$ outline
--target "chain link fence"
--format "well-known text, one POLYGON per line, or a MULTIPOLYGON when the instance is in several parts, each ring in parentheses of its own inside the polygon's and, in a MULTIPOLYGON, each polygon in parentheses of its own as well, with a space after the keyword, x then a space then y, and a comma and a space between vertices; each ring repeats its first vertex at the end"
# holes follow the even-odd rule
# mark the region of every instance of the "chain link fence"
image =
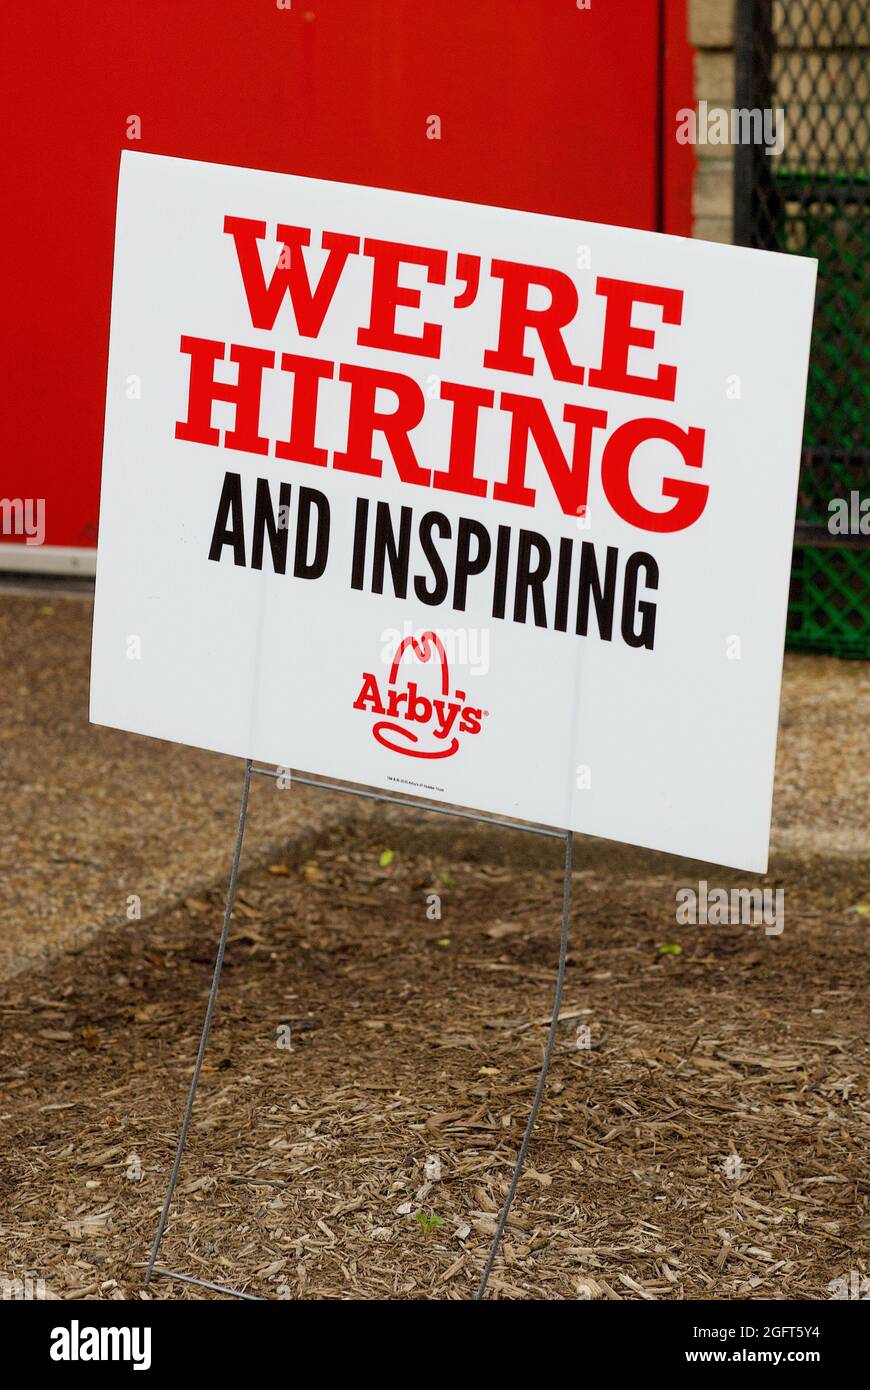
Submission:
POLYGON ((762 143, 738 146, 735 161, 735 240, 740 244, 816 257, 820 263, 809 377, 788 632, 789 646, 870 658, 870 535, 861 532, 861 522, 870 530, 870 511, 862 518, 859 504, 868 494, 870 379, 867 333, 869 314, 866 268, 870 251, 870 5, 867 0, 736 0, 736 104, 739 109, 783 111, 784 140, 781 152, 770 156, 762 143))

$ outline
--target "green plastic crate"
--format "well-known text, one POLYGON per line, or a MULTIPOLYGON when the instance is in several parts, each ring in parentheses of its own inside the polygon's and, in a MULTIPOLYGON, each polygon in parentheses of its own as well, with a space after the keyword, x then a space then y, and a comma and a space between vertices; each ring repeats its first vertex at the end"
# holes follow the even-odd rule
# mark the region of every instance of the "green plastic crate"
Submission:
POLYGON ((797 545, 794 550, 786 645, 791 649, 834 653, 837 657, 870 659, 870 549, 855 549, 845 546, 827 546, 797 545))

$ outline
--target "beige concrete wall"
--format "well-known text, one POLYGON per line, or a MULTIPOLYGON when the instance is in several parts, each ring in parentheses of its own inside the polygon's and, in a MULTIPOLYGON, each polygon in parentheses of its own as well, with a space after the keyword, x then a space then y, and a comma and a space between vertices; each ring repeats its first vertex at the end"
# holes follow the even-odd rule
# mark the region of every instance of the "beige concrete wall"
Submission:
MULTIPOLYGON (((702 99, 710 105, 730 109, 734 106, 735 74, 734 45, 734 0, 689 0, 689 39, 695 50, 694 68, 696 105, 702 99)), ((698 144, 695 149, 697 160, 693 194, 693 235, 706 240, 731 242, 733 238, 733 148, 729 145, 698 144)))

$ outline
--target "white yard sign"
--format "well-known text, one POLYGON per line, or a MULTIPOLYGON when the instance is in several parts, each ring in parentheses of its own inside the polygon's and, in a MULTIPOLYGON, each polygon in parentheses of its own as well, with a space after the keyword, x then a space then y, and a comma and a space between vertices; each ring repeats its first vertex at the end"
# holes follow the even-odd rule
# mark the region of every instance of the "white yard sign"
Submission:
POLYGON ((305 771, 759 871, 766 867, 785 620, 816 262, 486 206, 127 152, 120 173, 91 685, 93 722, 305 771))

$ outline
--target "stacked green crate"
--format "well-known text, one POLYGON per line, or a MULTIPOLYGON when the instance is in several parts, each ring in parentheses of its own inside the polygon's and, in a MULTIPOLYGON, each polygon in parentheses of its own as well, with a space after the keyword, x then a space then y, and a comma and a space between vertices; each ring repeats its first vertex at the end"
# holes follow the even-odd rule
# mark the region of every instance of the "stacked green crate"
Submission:
POLYGON ((867 345, 868 313, 865 268, 870 260, 870 203, 866 176, 781 171, 774 175, 779 194, 781 246, 819 259, 819 272, 813 345, 809 374, 802 468, 798 504, 799 539, 794 554, 787 643, 791 648, 830 652, 843 657, 870 657, 870 549, 859 531, 839 535, 828 530, 832 519, 831 503, 837 498, 854 519, 858 515, 856 502, 869 495, 867 430, 870 419, 870 352, 867 345), (811 540, 800 526, 818 529, 815 544, 811 540))
POLYGON ((794 649, 827 652, 843 657, 870 658, 870 551, 842 546, 820 547, 809 544, 797 544, 794 550, 787 636, 787 646, 794 649))

